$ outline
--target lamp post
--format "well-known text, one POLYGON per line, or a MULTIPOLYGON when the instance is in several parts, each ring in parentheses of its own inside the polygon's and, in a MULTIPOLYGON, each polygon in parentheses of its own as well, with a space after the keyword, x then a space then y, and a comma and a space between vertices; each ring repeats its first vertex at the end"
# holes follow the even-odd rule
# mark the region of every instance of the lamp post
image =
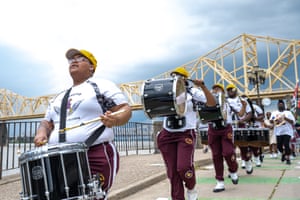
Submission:
POLYGON ((265 83, 266 75, 266 71, 258 66, 253 66, 252 69, 248 70, 247 73, 249 82, 255 86, 257 91, 257 99, 256 104, 263 108, 263 106, 261 102, 260 95, 259 87, 260 85, 265 83))

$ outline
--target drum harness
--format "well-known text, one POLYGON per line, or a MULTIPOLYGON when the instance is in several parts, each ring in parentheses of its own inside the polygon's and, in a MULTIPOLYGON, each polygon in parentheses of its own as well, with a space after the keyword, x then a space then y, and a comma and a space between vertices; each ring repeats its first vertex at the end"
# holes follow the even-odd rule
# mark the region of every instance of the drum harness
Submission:
MULTIPOLYGON (((185 116, 182 116, 182 117, 178 115, 171 115, 173 116, 168 116, 166 122, 166 126, 171 129, 178 129, 183 128, 186 124, 186 120, 185 116)), ((196 111, 198 103, 199 104, 203 102, 196 101, 193 97, 193 94, 191 90, 191 87, 186 87, 186 92, 192 96, 193 110, 196 111)), ((188 86, 188 85, 189 84, 185 85, 188 86)))
MULTIPOLYGON (((61 104, 60 123, 59 133, 60 131, 59 138, 59 143, 67 141, 66 140, 66 132, 65 134, 66 119, 67 103, 69 95, 71 91, 72 87, 66 91, 61 104)), ((96 83, 92 82, 88 80, 87 83, 89 83, 93 88, 96 94, 96 98, 104 113, 108 110, 109 107, 112 107, 116 105, 113 101, 110 100, 105 98, 100 92, 99 88, 96 83)), ((85 145, 89 148, 101 134, 102 134, 106 127, 102 125, 92 134, 84 141, 85 145)))

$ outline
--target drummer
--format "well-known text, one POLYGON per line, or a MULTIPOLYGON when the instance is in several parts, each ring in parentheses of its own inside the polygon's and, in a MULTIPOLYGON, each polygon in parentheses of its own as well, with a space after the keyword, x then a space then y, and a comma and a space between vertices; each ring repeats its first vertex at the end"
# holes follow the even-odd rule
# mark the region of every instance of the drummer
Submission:
MULTIPOLYGON (((215 176, 217 183, 212 192, 220 192, 225 190, 224 181, 224 158, 228 166, 229 174, 233 184, 238 184, 238 173, 237 175, 238 167, 238 162, 237 164, 235 149, 232 138, 233 133, 232 125, 226 121, 226 119, 221 120, 209 122, 208 135, 208 143, 211 149, 212 153, 213 161, 215 172, 215 176)), ((225 95, 224 86, 221 84, 214 84, 212 87, 212 93, 217 96, 220 95, 225 95)), ((223 102, 217 102, 221 107, 221 112, 227 113, 227 106, 225 101, 223 102)), ((216 99, 222 99, 221 97, 216 99)))
POLYGON ((85 50, 69 49, 65 55, 69 64, 69 73, 73 81, 71 88, 60 93, 51 101, 44 118, 39 125, 34 141, 36 146, 42 146, 48 141, 49 144, 68 143, 80 143, 87 142, 89 138, 91 145, 88 151, 88 158, 92 175, 96 174, 100 177, 103 191, 108 192, 112 185, 119 167, 119 155, 113 143, 114 134, 112 127, 122 125, 128 122, 131 116, 131 109, 125 96, 115 84, 108 80, 93 78, 97 65, 97 61, 93 54, 85 50), (93 123, 66 131, 65 128, 71 127, 86 121, 89 121, 96 118, 100 119, 93 123), (93 139, 90 136, 96 133, 100 135, 93 139), (119 114, 112 114, 117 111, 119 114), (62 126, 65 121, 66 126, 62 126), (65 118, 62 114, 66 113, 65 118), (65 98, 67 101, 63 104, 65 98))
POLYGON ((169 74, 173 77, 184 79, 186 83, 187 96, 186 101, 187 108, 184 116, 180 116, 176 115, 172 116, 164 117, 163 128, 157 135, 157 142, 158 146, 166 165, 167 175, 171 185, 171 199, 185 199, 185 186, 187 191, 186 194, 188 200, 198 200, 197 192, 195 188, 196 184, 196 179, 194 165, 194 154, 196 142, 196 133, 197 115, 196 104, 200 102, 212 107, 216 105, 215 98, 207 88, 205 85, 203 80, 193 80, 192 82, 197 87, 192 87, 192 86, 187 79, 190 75, 188 71, 183 67, 178 67, 169 74))
MULTIPOLYGON (((250 106, 248 102, 240 97, 239 95, 238 97, 238 92, 237 88, 234 84, 230 84, 226 87, 227 95, 227 101, 230 107, 227 120, 228 120, 228 122, 233 124, 234 128, 246 128, 246 125, 251 118, 252 116, 252 111, 250 106)), ((251 159, 251 155, 252 156, 248 151, 248 146, 239 146, 240 151, 242 160, 246 161, 245 162, 245 166, 247 174, 252 174, 253 170, 251 159)))
MULTIPOLYGON (((251 130, 260 129, 264 127, 264 112, 262 108, 256 104, 253 103, 246 95, 242 95, 242 98, 246 100, 250 106, 252 114, 252 116, 250 120, 248 122, 248 126, 252 128, 255 128, 251 130)), ((254 162, 255 162, 257 167, 261 167, 263 159, 263 147, 258 144, 257 145, 253 145, 249 144, 248 149, 248 155, 252 154, 254 157, 254 162)))

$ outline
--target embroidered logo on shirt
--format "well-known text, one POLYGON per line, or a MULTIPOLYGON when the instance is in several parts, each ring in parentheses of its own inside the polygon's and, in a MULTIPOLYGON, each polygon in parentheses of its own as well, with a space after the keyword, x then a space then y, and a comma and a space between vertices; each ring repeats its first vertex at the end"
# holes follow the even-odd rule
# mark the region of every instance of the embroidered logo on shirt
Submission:
POLYGON ((83 100, 80 100, 72 104, 72 99, 71 97, 68 101, 67 106, 68 111, 68 115, 70 115, 78 108, 82 101, 83 100))

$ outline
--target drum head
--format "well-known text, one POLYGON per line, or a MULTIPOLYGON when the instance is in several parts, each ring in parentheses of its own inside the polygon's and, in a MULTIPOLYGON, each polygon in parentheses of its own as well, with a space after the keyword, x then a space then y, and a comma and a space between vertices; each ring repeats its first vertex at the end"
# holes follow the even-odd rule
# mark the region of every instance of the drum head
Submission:
POLYGON ((183 79, 178 78, 176 81, 176 84, 173 85, 177 88, 174 88, 175 94, 175 98, 174 96, 175 102, 174 101, 176 112, 176 113, 181 116, 183 116, 185 114, 186 110, 186 101, 187 95, 186 91, 185 82, 183 79))

